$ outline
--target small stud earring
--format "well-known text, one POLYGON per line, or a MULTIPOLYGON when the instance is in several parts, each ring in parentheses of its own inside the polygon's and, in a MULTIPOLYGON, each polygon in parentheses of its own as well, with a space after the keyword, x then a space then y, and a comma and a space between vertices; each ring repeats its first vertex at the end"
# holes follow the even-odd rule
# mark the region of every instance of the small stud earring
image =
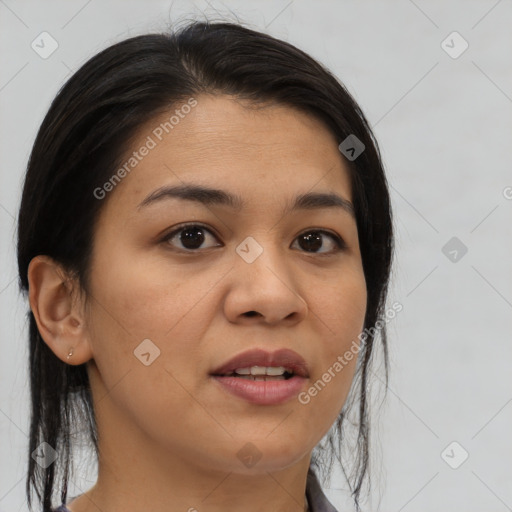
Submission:
POLYGON ((67 360, 71 359, 70 358, 73 354, 73 349, 72 347, 69 351, 69 352, 67 356, 67 360))

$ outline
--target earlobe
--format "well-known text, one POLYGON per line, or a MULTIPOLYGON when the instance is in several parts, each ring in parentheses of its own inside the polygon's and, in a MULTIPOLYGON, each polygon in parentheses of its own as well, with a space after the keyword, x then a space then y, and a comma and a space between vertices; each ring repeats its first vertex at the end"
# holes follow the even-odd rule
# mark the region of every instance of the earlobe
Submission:
POLYGON ((69 364, 76 365, 84 363, 92 358, 92 352, 80 299, 74 300, 78 284, 73 280, 69 279, 64 269, 50 257, 44 255, 40 255, 33 258, 28 266, 29 298, 30 307, 35 318, 41 337, 58 358, 69 364))

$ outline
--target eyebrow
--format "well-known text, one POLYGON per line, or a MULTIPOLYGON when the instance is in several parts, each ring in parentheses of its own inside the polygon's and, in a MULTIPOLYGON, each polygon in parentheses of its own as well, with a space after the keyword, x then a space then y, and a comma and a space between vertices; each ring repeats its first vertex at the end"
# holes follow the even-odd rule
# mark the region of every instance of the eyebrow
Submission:
MULTIPOLYGON (((138 210, 166 199, 178 199, 197 202, 206 206, 215 205, 221 205, 229 207, 238 212, 244 207, 245 201, 238 195, 227 192, 222 190, 194 184, 183 184, 174 186, 163 186, 150 193, 137 207, 138 210)), ((352 203, 346 199, 334 193, 320 193, 308 192, 297 196, 292 204, 288 204, 285 208, 283 214, 299 210, 312 210, 328 208, 341 209, 348 213, 355 219, 354 207, 352 203)))

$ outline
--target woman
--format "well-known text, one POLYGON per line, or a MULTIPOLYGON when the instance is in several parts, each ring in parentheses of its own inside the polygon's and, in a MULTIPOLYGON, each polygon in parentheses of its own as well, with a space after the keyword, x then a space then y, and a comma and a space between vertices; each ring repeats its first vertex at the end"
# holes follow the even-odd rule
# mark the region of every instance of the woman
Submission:
POLYGON ((35 491, 43 509, 75 512, 162 511, 335 511, 321 490, 316 473, 328 473, 334 457, 354 470, 349 478, 356 509, 368 463, 367 384, 375 341, 380 337, 388 370, 384 311, 393 247, 390 200, 378 146, 360 109, 341 84, 322 66, 292 45, 233 23, 191 23, 176 33, 136 36, 107 48, 84 64, 61 89, 40 127, 29 162, 19 215, 18 258, 21 289, 28 294, 32 412, 26 497, 35 491), (68 501, 67 488, 76 438, 85 432, 98 457, 98 478, 94 487, 68 501), (341 449, 348 449, 347 413, 356 410, 356 449, 342 462, 341 449), (61 485, 58 504, 52 497, 61 485))

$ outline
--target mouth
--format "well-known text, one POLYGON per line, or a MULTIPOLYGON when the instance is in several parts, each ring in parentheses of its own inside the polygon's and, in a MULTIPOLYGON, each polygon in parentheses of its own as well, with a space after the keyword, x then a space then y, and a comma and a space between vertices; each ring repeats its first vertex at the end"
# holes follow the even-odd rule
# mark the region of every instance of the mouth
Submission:
POLYGON ((288 401, 297 396, 310 376, 308 366, 303 358, 295 352, 287 349, 284 349, 271 353, 260 350, 251 350, 236 356, 220 367, 210 373, 215 382, 219 383, 222 389, 230 394, 254 404, 265 405, 277 405, 288 401))
POLYGON ((232 372, 220 374, 214 374, 214 376, 223 377, 236 377, 254 381, 272 381, 287 380, 293 377, 294 373, 293 369, 280 366, 271 366, 267 367, 263 366, 251 366, 253 367, 237 368, 232 372))

